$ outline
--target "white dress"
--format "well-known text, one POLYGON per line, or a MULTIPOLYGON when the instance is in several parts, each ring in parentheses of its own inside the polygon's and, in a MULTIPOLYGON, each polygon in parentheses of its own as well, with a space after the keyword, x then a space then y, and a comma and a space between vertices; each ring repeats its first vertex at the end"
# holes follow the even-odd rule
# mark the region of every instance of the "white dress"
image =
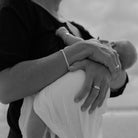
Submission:
POLYGON ((45 88, 39 93, 36 95, 25 98, 22 108, 21 112, 21 116, 19 122, 20 128, 22 132, 23 136, 23 138, 25 138, 26 132, 26 126, 29 118, 29 114, 32 107, 33 106, 35 112, 51 130, 52 132, 61 138, 100 138, 102 137, 101 133, 102 127, 102 115, 105 113, 106 109, 106 103, 107 99, 109 96, 109 90, 106 97, 106 98, 102 107, 98 108, 91 114, 88 113, 88 111, 82 112, 80 108, 84 100, 78 103, 75 103, 74 100, 75 95, 80 91, 82 87, 85 80, 85 72, 81 70, 79 70, 75 72, 70 72, 60 78, 45 88))

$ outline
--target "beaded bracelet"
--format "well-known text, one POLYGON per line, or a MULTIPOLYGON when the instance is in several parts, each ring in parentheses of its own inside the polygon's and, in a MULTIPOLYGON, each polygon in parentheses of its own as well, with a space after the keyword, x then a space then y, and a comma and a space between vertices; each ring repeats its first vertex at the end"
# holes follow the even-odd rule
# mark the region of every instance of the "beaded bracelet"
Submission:
POLYGON ((59 51, 63 52, 62 53, 64 57, 65 61, 67 65, 68 70, 69 70, 69 66, 70 68, 69 63, 65 54, 64 50, 63 49, 59 51))

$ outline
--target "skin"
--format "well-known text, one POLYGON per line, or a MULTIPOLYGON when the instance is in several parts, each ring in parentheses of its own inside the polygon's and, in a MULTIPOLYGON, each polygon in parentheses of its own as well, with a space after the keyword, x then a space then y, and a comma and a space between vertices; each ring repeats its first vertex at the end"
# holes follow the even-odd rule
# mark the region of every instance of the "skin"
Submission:
POLYGON ((129 41, 121 40, 123 41, 116 41, 114 46, 113 44, 112 47, 113 48, 117 51, 120 56, 119 56, 122 66, 122 67, 124 70, 128 69, 133 66, 137 59, 137 54, 136 49, 133 44, 129 41))
MULTIPOLYGON (((97 81, 97 82, 94 81, 92 82, 99 86, 101 85, 101 89, 103 90, 103 92, 101 91, 100 96, 95 96, 94 92, 95 92, 97 91, 93 90, 92 96, 88 95, 88 97, 84 104, 81 107, 84 112, 86 108, 87 109, 90 103, 87 101, 90 101, 90 97, 93 97, 92 99, 96 98, 97 97, 101 97, 97 100, 92 100, 92 105, 89 111, 91 112, 96 108, 98 104, 98 100, 99 100, 99 106, 101 106, 104 100, 104 98, 106 94, 105 89, 106 91, 109 87, 110 86, 109 81, 110 79, 104 80, 103 78, 104 82, 99 76, 99 74, 96 74, 97 77, 99 77, 99 81, 101 79, 101 82, 97 81)), ((65 44, 69 45, 80 41, 85 41, 82 38, 74 36, 73 35, 69 33, 67 29, 63 27, 62 27, 57 30, 56 35, 57 35, 63 39, 65 44)), ((87 62, 89 62, 90 61, 86 61, 84 62, 82 63, 84 64, 86 64, 82 66, 81 63, 82 62, 78 63, 77 63, 70 67, 70 71, 74 71, 78 69, 82 69, 86 71, 86 75, 89 69, 87 67, 87 70, 84 66, 87 64, 91 64, 87 62)), ((95 43, 100 43, 104 44, 104 46, 110 49, 112 49, 111 44, 107 41, 101 40, 101 42, 98 40, 94 39, 91 41, 97 42, 95 43)), ((93 66, 91 69, 91 74, 89 73, 87 78, 86 76, 86 81, 89 85, 90 83, 90 78, 95 78, 92 74, 93 66)), ((82 100, 82 99, 88 92, 84 94, 84 92, 82 95, 81 91, 76 97, 80 97, 78 98, 82 100)), ((83 88, 82 91, 87 90, 89 90, 87 83, 83 88)), ((121 51, 121 50, 118 45, 116 45, 116 49, 114 50, 118 51, 121 51)), ((122 53, 119 55, 117 56, 122 56, 120 55, 124 52, 122 50, 122 53)), ((97 70, 103 67, 100 67, 95 70, 97 70)), ((121 46, 122 43, 123 42, 119 42, 121 46)), ((100 76, 102 73, 101 71, 100 76)), ((113 77, 112 78, 113 80, 113 77)))
MULTIPOLYGON (((130 41, 124 40, 114 42, 110 42, 106 40, 101 40, 93 39, 93 41, 103 44, 105 47, 114 49, 115 50, 116 50, 120 60, 122 69, 124 70, 128 69, 133 66, 136 61, 137 59, 137 54, 136 49, 132 43, 130 41)), ((79 37, 73 36, 73 35, 69 33, 67 29, 63 27, 62 27, 57 30, 56 34, 62 38, 67 45, 69 45, 75 43, 79 41, 83 41, 83 39, 79 37)))
MULTIPOLYGON (((43 7, 51 13, 54 17, 58 19, 58 15, 57 14, 59 7, 60 4, 62 0, 32 0, 37 3, 42 3, 40 4, 44 6, 43 7)), ((96 90, 91 88, 92 85, 95 85, 91 83, 94 82, 96 83, 94 84, 100 86, 101 82, 100 84, 100 78, 98 82, 97 79, 98 81, 98 76, 96 77, 94 78, 96 78, 95 81, 93 79, 89 80, 91 79, 85 79, 88 80, 84 85, 84 89, 83 90, 84 92, 79 95, 75 97, 75 101, 79 101, 84 98, 85 98, 86 94, 90 92, 92 93, 96 93, 96 90)), ((117 70, 116 70, 112 68, 111 68, 113 65, 110 64, 108 67, 109 67, 110 72, 112 75, 113 76, 117 76, 117 74, 121 74, 118 72, 120 72, 120 68, 117 70)), ((111 61, 110 63, 112 63, 116 62, 117 65, 119 64, 121 68, 121 65, 117 54, 115 53, 117 52, 112 50, 114 57, 115 61, 111 61)), ((92 63, 89 62, 90 65, 88 66, 93 66, 92 63)), ((85 62, 80 63, 82 62, 77 62, 80 64, 84 63, 85 62)), ((104 61, 104 63, 109 63, 106 61, 104 61)), ((93 101, 93 99, 91 96, 91 101, 93 101)), ((90 72, 88 73, 89 75, 87 76, 90 76, 90 72)), ((123 79, 123 83, 124 81, 126 79, 123 79)), ((86 105, 85 103, 87 102, 85 101, 84 105, 86 105)), ((114 65, 114 68, 115 68, 116 65, 114 65)), ((97 99, 95 98, 94 98, 95 100, 97 99)), ((104 100, 103 98, 102 101, 104 100)), ((91 111, 90 109, 89 112, 91 111)), ((65 51, 66 53, 66 50, 65 51)), ((92 104, 91 105, 92 107, 92 104)), ((87 107, 88 109, 88 106, 87 107)))
MULTIPOLYGON (((116 71, 116 67, 120 62, 118 56, 114 50, 107 49, 100 44, 89 40, 80 42, 75 43, 64 49, 64 51, 68 59, 70 66, 74 66, 77 69, 83 68, 86 72, 86 79, 83 90, 79 94, 76 98, 78 102, 79 101, 87 96, 87 97, 82 107, 86 110, 90 107, 89 112, 92 112, 96 106, 101 105, 105 97, 108 87, 110 83, 111 77, 113 74, 118 75, 119 73, 119 80, 115 80, 111 86, 113 88, 118 88, 124 84, 125 80, 125 73, 123 72, 120 74, 120 66, 116 71), (101 88, 98 95, 97 89, 92 88, 95 84, 101 88), (100 63, 93 62, 95 60, 100 63), (105 82, 104 86, 101 85, 105 82)), ((8 104, 12 102, 26 97, 37 93, 43 88, 47 86, 68 72, 66 64, 63 56, 61 52, 57 51, 49 56, 29 61, 24 61, 17 64, 11 67, 5 69, 0 72, 0 101, 4 104, 8 104)), ((32 0, 40 5, 51 13, 54 17, 58 19, 58 15, 57 13, 61 0, 32 0)), ((84 112, 83 108, 82 109, 84 112)))
MULTIPOLYGON (((98 48, 98 45, 101 50, 102 48, 102 51, 106 52, 107 55, 111 53, 112 53, 112 56, 109 56, 111 57, 107 59, 114 59, 110 62, 105 60, 103 63, 106 66, 108 66, 109 72, 108 70, 109 75, 111 72, 112 77, 115 78, 115 76, 121 76, 120 80, 121 81, 116 80, 116 82, 114 80, 115 85, 113 85, 113 88, 117 88, 121 86, 125 81, 125 78, 126 76, 124 72, 121 72, 121 75, 120 74, 121 65, 119 59, 118 55, 115 50, 110 50, 103 47, 99 44, 91 41, 92 40, 87 40, 89 41, 85 41, 89 46, 89 42, 90 43, 97 46, 98 48), (118 70, 116 69, 115 69, 118 64, 119 66, 118 70), (110 63, 108 65, 105 63, 110 63), (113 66, 112 63, 115 63, 113 66), (119 82, 119 83, 115 83, 117 82, 119 82)), ((88 76, 92 76, 93 78, 87 78, 85 83, 84 85, 84 89, 81 90, 84 92, 80 92, 80 94, 79 95, 75 97, 75 101, 77 101, 77 102, 83 99, 89 93, 93 93, 95 96, 95 94, 97 90, 92 88, 91 86, 96 85, 100 87, 102 79, 98 75, 94 77, 91 75, 90 74, 94 74, 93 73, 89 71, 87 72, 89 75, 88 76)), ((59 8, 58 8, 61 1, 62 0, 32 0, 35 2, 39 4, 43 5, 43 7, 49 11, 54 17, 58 19, 57 12, 59 8)), ((93 63, 94 65, 96 64, 89 61, 85 60, 83 61, 79 61, 73 64, 75 65, 77 64, 84 67, 85 65, 85 70, 89 70, 86 68, 93 68, 93 63)), ((85 101, 84 104, 85 107, 88 107, 84 109, 86 110, 90 106, 89 112, 92 112, 93 107, 93 101, 96 101, 100 99, 97 99, 97 96, 92 97, 91 95, 91 100, 88 101, 90 102, 85 101)), ((95 53, 93 54, 94 58, 92 57, 88 57, 93 60, 97 58, 97 62, 98 61, 103 62, 100 60, 105 58, 104 57, 100 59, 98 59, 101 56, 95 57, 95 53)), ((66 56, 69 57, 71 56, 66 52, 70 50, 69 46, 68 48, 64 49, 66 56)), ((104 98, 101 98, 97 105, 105 100, 104 99, 104 98)), ((101 90, 100 90, 101 95, 103 95, 101 90)), ((97 68, 98 68, 99 65, 97 63, 97 68)), ((108 74, 106 77, 105 78, 108 76, 110 78, 108 74)), ((104 96, 99 96, 102 97, 106 97, 104 96)), ((71 61, 69 60, 69 64, 71 61)), ((97 69, 95 69, 94 73, 97 69)), ((102 68, 107 68, 105 67, 104 67, 102 68)), ((107 74, 105 73, 104 73, 102 74, 107 74)), ((109 78, 108 80, 110 80, 109 78)), ((102 89, 104 90, 104 88, 102 89)), ((102 92, 104 93, 106 92, 102 92)))
MULTIPOLYGON (((92 62, 92 61, 88 59, 92 59, 94 58, 90 57, 86 59, 80 60, 74 63, 70 66, 70 71, 74 71, 80 69, 82 69, 86 71, 86 80, 83 87, 82 91, 75 97, 75 101, 78 102, 87 96, 86 100, 85 101, 81 107, 82 111, 84 111, 88 109, 90 106, 89 113, 91 113, 98 105, 98 107, 101 106, 105 98, 106 93, 109 87, 116 88, 120 88, 125 81, 125 78, 126 76, 124 71, 117 70, 114 71, 117 77, 118 73, 120 77, 114 81, 111 74, 111 70, 107 69, 108 68, 102 65, 104 64, 95 63, 97 62, 92 62), (98 93, 96 88, 95 90, 93 87, 91 87, 95 85, 100 86, 101 89, 98 93), (111 84, 111 80, 112 82, 114 84, 111 84)), ((30 131, 28 127, 28 132, 29 138, 33 137, 41 137, 42 135, 42 131, 46 130, 45 129, 45 125, 38 117, 34 112, 32 109, 32 120, 30 120, 30 126, 29 126, 31 129, 30 131), (36 135, 32 130, 37 130, 37 134, 36 135), (39 124, 39 129, 38 126, 38 125, 35 124, 39 124), (32 132, 31 134, 29 133, 32 132), (38 133, 39 135, 37 136, 38 133)), ((62 1, 54 0, 32 0, 36 2, 37 3, 41 2, 40 3, 44 5, 42 6, 49 10, 54 17, 58 18, 56 13, 58 8, 57 8, 59 4, 62 1), (49 7, 46 6, 49 5, 49 7), (53 8, 48 8, 51 7, 53 8)), ((121 64, 120 63, 118 56, 115 51, 113 51, 116 61, 117 64, 121 64)), ((70 50, 69 46, 68 48, 64 49, 65 53, 67 56, 68 59, 70 64, 70 58, 68 58, 69 57, 68 52, 70 50)), ((85 41, 85 45, 86 44, 92 43, 91 40, 89 41, 85 41)), ((95 45, 99 46, 100 49, 102 46, 95 42, 94 43, 95 45)), ((108 50, 104 49, 102 50, 106 52, 108 51, 110 53, 108 50)), ((81 47, 81 42, 80 45, 81 47)), ((82 43, 83 44, 84 46, 84 43, 82 43)))
MULTIPOLYGON (((0 91, 0 101, 4 104, 8 104, 12 102, 26 97, 37 93, 43 88, 50 84, 59 78, 63 75, 68 72, 68 70, 63 56, 61 52, 59 51, 58 51, 48 56, 33 60, 29 60, 21 62, 11 67, 5 69, 0 72, 0 80, 1 84, 0 91), (55 72, 55 68, 57 68, 56 70, 55 72)), ((95 60, 106 65, 109 69, 112 75, 113 74, 117 74, 116 69, 116 65, 120 64, 118 58, 115 53, 114 51, 108 49, 101 46, 101 44, 95 43, 88 40, 89 41, 84 41, 70 45, 68 48, 64 49, 64 53, 65 52, 68 59, 69 63, 70 66, 76 62, 79 61, 83 60, 87 58, 87 59, 91 60, 91 66, 93 66, 93 64, 92 60, 95 60)), ((45 8, 48 12, 56 18, 58 19, 58 17, 56 13, 58 8, 59 1, 49 0, 46 1, 42 0, 36 0, 36 3, 39 4, 45 8)), ((4 22, 11 22, 11 19, 8 18, 6 21, 2 20, 4 25, 4 22)), ((16 38, 12 40, 16 42, 16 38)), ((90 81, 94 78, 90 78, 92 79, 88 81, 90 81)), ((15 30, 16 32, 16 28, 14 28, 15 30)), ((118 71, 119 73, 119 68, 118 71)))
MULTIPOLYGON (((124 68, 131 65, 135 62, 136 58, 136 54, 134 46, 129 42, 127 41, 120 41, 114 42, 117 44, 106 42, 108 41, 101 40, 100 44, 101 43, 102 43, 109 48, 113 48, 114 49, 119 53, 119 57, 120 57, 124 60, 120 63, 124 65, 122 67, 124 68), (126 56, 128 56, 127 52, 131 52, 132 53, 129 55, 133 55, 133 58, 129 57, 126 56), (127 58, 123 59, 124 55, 124 53, 127 58), (131 59, 131 60, 128 59, 132 58, 131 59), (125 53, 124 51, 125 49, 125 53)), ((32 109, 29 121, 27 130, 29 131, 27 133, 29 138, 37 137, 36 138, 42 137, 45 130, 45 125, 35 113, 32 109), (37 131, 33 131, 36 130, 37 128, 37 131)), ((100 63, 98 69, 96 62, 94 67, 91 66, 86 68, 85 67, 85 66, 82 67, 82 62, 78 62, 73 65, 78 68, 75 69, 70 69, 70 71, 74 71, 78 69, 82 69, 85 70, 87 78, 86 76, 86 82, 89 83, 89 79, 94 77, 95 76, 99 76, 100 71, 101 73, 101 74, 106 72, 102 72, 104 69, 102 65, 101 67, 100 63), (99 71, 93 74, 91 73, 91 75, 86 72, 92 71, 90 72, 92 72, 96 69, 97 70, 99 71), (95 67, 95 69, 93 68, 95 67)), ((98 97, 97 93, 98 92, 90 94, 85 102, 81 107, 82 111, 85 111, 86 108, 88 108, 90 99, 92 99, 89 97, 94 97, 96 98, 97 96, 100 100, 100 97, 102 97, 102 99, 104 99, 103 97, 106 95, 106 92, 110 86, 109 87, 110 78, 111 80, 108 70, 105 71, 107 71, 106 76, 108 76, 105 80, 105 76, 103 79, 101 89, 103 90, 102 94, 98 97)), ((82 38, 79 38, 72 35, 64 28, 59 28, 59 30, 57 30, 56 35, 60 36, 64 41, 64 42, 68 44, 75 43, 78 41, 83 41, 82 38), (66 33, 68 33, 67 36, 68 39, 66 41, 66 33)), ((97 106, 98 102, 94 102, 94 98, 93 98, 93 102, 92 100, 93 106, 91 106, 91 113, 97 106)), ((89 65, 91 64, 91 61, 87 60, 83 60, 83 65, 89 65)), ((98 105, 100 107, 102 104, 104 100, 103 100, 98 105)), ((78 95, 78 97, 80 96, 81 98, 81 95, 78 95)), ((85 89, 87 89, 86 86, 85 89)), ((96 41, 98 40, 93 40, 96 41)), ((101 79, 102 81, 102 78, 101 79)), ((89 92, 89 89, 88 90, 89 92)))

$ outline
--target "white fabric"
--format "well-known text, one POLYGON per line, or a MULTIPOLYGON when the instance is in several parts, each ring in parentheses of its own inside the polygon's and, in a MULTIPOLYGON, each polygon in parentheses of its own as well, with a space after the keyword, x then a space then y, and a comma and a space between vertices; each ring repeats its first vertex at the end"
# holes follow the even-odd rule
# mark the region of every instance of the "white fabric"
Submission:
POLYGON ((107 99, 109 96, 109 90, 104 103, 101 108, 97 108, 92 114, 88 114, 88 111, 83 112, 79 109, 84 101, 84 100, 78 103, 74 103, 74 98, 75 96, 81 89, 85 80, 85 73, 81 70, 74 72, 70 72, 60 78, 50 85, 45 88, 39 93, 35 97, 29 97, 25 98, 22 109, 20 120, 19 122, 21 130, 25 138, 26 131, 26 127, 29 116, 29 112, 33 105, 36 113, 53 132, 53 133, 57 134, 60 138, 101 138, 102 118, 103 113, 106 111, 106 103, 107 99))

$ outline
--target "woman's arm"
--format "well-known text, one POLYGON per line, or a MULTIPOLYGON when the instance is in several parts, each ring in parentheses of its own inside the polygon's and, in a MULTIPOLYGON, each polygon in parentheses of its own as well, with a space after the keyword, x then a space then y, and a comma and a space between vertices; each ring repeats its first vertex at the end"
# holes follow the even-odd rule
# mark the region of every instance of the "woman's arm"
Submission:
MULTIPOLYGON (((54 81, 59 78, 67 72, 67 68, 66 63, 63 56, 61 52, 59 51, 49 56, 42 58, 34 60, 21 62, 10 68, 8 68, 0 72, 0 101, 5 104, 25 97, 36 93, 54 81)), ((99 53, 100 56, 102 54, 106 56, 106 54, 94 44, 88 41, 83 41, 74 44, 64 49, 65 52, 70 65, 72 65, 74 62, 79 61, 85 59, 89 57, 94 53, 97 52, 97 58, 99 53)), ((111 60, 110 56, 109 55, 109 60, 111 60)))
MULTIPOLYGON (((21 62, 10 68, 8 68, 0 72, 0 101, 5 104, 14 101, 36 93, 60 77, 67 72, 67 66, 64 58, 62 52, 58 51, 58 52, 46 57, 34 60, 21 62)), ((89 50, 84 49, 84 43, 82 44, 75 44, 71 49, 71 45, 69 50, 65 52, 68 56, 69 63, 70 65, 74 62, 81 59, 86 58, 89 54, 89 50)))
MULTIPOLYGON (((1 44, 0 51, 0 71, 1 69, 0 76, 0 101, 4 103, 8 103, 25 97, 36 93, 40 90, 60 77, 67 72, 67 68, 65 63, 64 58, 61 52, 57 52, 49 56, 39 59, 28 61, 29 50, 30 42, 29 44, 30 37, 28 37, 28 33, 20 21, 20 18, 16 18, 18 17, 11 9, 5 8, 0 13, 0 46, 1 44), (2 54, 1 52, 3 52, 3 56, 2 54)), ((82 60, 93 55, 94 54, 96 54, 98 59, 100 57, 99 55, 106 57, 106 61, 107 60, 111 63, 113 63, 111 68, 113 69, 114 68, 114 58, 110 56, 113 55, 112 52, 107 54, 108 53, 103 52, 104 50, 99 47, 93 43, 93 45, 91 42, 87 41, 82 41, 84 42, 79 42, 63 50, 65 51, 65 52, 70 65, 77 61, 82 60)))
POLYGON ((50 56, 35 60, 29 61, 21 62, 11 68, 8 68, 0 72, 0 101, 3 103, 7 103, 23 98, 27 96, 32 95, 39 91, 44 87, 51 83, 55 80, 60 77, 67 72, 67 67, 63 56, 61 52, 57 52, 50 56))
MULTIPOLYGON (((62 27, 58 29, 56 33, 56 34, 62 38, 66 44, 73 44, 79 41, 83 41, 83 39, 79 37, 76 37, 72 35, 63 27, 62 27)), ((110 85, 111 89, 117 89, 123 86, 126 80, 126 74, 125 70, 120 70, 118 73, 117 71, 115 75, 116 75, 115 79, 112 79, 111 83, 110 85)), ((98 42, 99 44, 99 40, 93 39, 92 41, 98 42)), ((119 58, 118 59, 119 61, 119 58)))

